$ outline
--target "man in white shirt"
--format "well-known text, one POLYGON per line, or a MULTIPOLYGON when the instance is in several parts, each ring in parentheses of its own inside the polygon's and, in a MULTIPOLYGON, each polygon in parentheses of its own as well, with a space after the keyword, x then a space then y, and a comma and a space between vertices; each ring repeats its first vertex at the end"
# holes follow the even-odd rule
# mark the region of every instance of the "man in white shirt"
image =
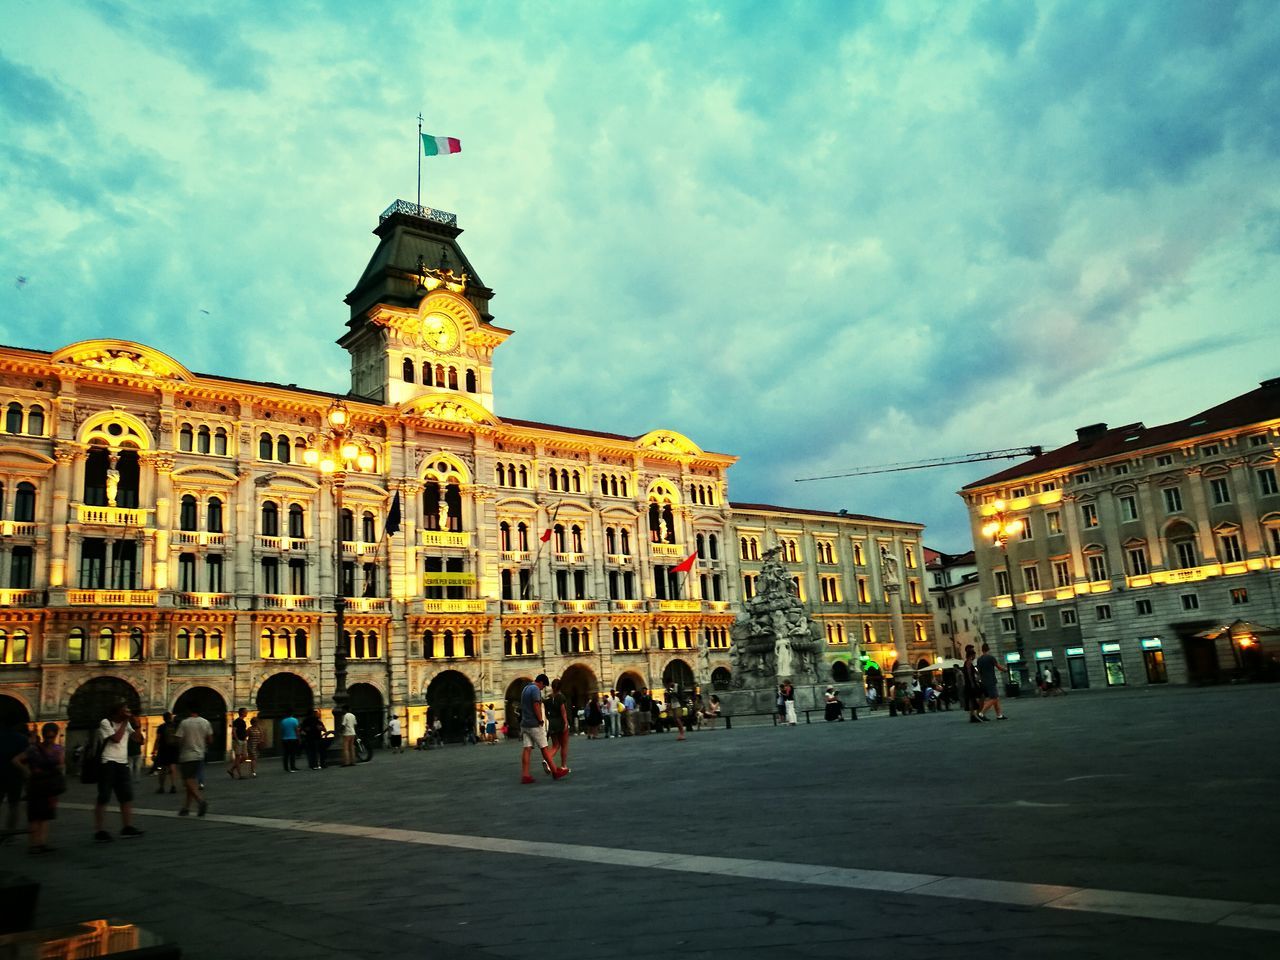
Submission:
POLYGON ((354 766, 356 762, 355 754, 356 724, 356 716, 353 711, 348 710, 343 713, 341 724, 342 738, 342 753, 343 757, 342 766, 354 766))
POLYGON ((397 753, 403 753, 403 743, 401 725, 398 715, 393 714, 388 725, 388 731, 390 742, 390 749, 397 753))
POLYGON ((193 708, 187 717, 179 724, 177 732, 179 743, 179 764, 185 787, 183 805, 179 812, 179 816, 189 816, 191 802, 196 801, 198 816, 206 815, 208 805, 203 796, 203 786, 200 782, 200 767, 207 749, 213 738, 212 727, 208 720, 200 716, 193 708))
MULTIPOLYGON (((141 837, 143 832, 132 826, 132 811, 133 791, 129 765, 128 746, 130 739, 141 744, 142 736, 127 704, 120 703, 113 708, 108 718, 102 720, 97 733, 98 740, 102 745, 97 781, 97 800, 94 808, 95 842, 109 842, 114 838, 104 829, 105 809, 113 791, 120 806, 122 823, 121 838, 141 837)), ((95 762, 92 750, 85 763, 95 762)))
POLYGON ((625 695, 623 702, 625 709, 623 716, 625 735, 631 736, 637 734, 636 715, 637 704, 632 692, 628 691, 625 695))
POLYGON ((616 699, 611 691, 603 696, 601 704, 601 710, 605 724, 606 738, 610 738, 615 736, 615 707, 616 699))

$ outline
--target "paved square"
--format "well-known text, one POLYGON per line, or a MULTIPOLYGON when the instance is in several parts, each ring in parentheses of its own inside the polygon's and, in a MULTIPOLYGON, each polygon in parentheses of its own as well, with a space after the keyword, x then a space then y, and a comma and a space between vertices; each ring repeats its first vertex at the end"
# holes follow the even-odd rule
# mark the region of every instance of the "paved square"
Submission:
POLYGON ((516 745, 461 747, 378 758, 362 767, 283 775, 278 762, 264 761, 257 781, 233 782, 210 766, 210 818, 179 820, 174 799, 141 786, 143 840, 90 845, 88 788, 74 787, 54 828, 55 855, 30 859, 13 843, 0 850, 6 864, 43 880, 42 924, 114 914, 160 930, 193 957, 521 957, 550 950, 571 956, 914 957, 1273 956, 1280 918, 1275 811, 1279 779, 1275 746, 1280 689, 1246 688, 1076 694, 1052 700, 1011 701, 1009 722, 971 725, 958 713, 781 728, 749 727, 695 733, 683 744, 668 736, 572 743, 569 780, 520 786, 516 745))

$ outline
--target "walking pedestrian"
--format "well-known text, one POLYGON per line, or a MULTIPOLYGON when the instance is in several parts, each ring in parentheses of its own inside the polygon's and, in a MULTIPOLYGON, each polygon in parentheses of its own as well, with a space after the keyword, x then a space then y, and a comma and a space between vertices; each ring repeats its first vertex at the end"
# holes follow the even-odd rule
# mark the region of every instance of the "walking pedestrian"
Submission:
POLYGON ((357 718, 353 711, 347 710, 343 713, 341 722, 342 744, 342 767, 348 767, 355 766, 356 762, 355 749, 355 744, 357 733, 357 718))
POLYGON ((296 772, 296 760, 299 748, 299 722, 291 709, 280 722, 279 727, 281 735, 282 760, 285 772, 296 772))
POLYGON ((162 714, 162 724, 157 728, 153 750, 153 762, 157 770, 158 778, 157 793, 164 793, 167 779, 169 786, 169 793, 175 793, 178 779, 178 755, 177 722, 171 713, 167 711, 162 714))
MULTIPOLYGON (((128 763, 128 739, 142 737, 135 724, 128 704, 118 703, 111 711, 110 715, 101 721, 98 730, 98 739, 102 745, 97 773, 97 797, 94 809, 95 842, 112 842, 112 835, 104 829, 106 806, 113 792, 119 805, 122 823, 121 838, 134 838, 142 836, 143 832, 132 825, 133 788, 128 763)), ((85 758, 85 763, 94 763, 93 750, 85 758)))
POLYGON ((874 685, 868 684, 866 688, 866 696, 867 704, 870 710, 875 711, 878 709, 878 693, 877 689, 874 685))
POLYGON ((795 693, 793 685, 788 679, 781 685, 781 694, 783 699, 784 713, 786 723, 791 726, 797 725, 797 718, 795 702, 795 693))
POLYGON ((234 779, 243 779, 239 771, 242 764, 246 762, 248 753, 248 735, 247 708, 241 707, 238 711, 236 719, 232 723, 232 737, 233 761, 228 771, 228 775, 234 779))
POLYGON ((265 738, 263 729, 257 716, 250 719, 247 740, 247 759, 250 769, 252 778, 256 778, 256 766, 265 738))
POLYGON ((522 691, 520 703, 520 716, 523 747, 521 755, 521 784, 531 784, 536 781, 530 774, 530 757, 533 750, 538 749, 553 778, 557 780, 569 774, 569 770, 565 768, 555 768, 551 766, 554 756, 548 745, 542 697, 542 692, 548 685, 546 674, 539 674, 522 691))
POLYGON ((26 751, 13 759, 12 764, 27 776, 28 851, 32 854, 50 853, 52 849, 48 844, 49 822, 56 818, 57 797, 66 790, 65 765, 63 747, 57 743, 59 731, 57 724, 50 722, 42 725, 40 742, 29 746, 26 751))
POLYGON ((145 740, 145 733, 139 725, 138 731, 141 737, 135 740, 131 737, 128 741, 128 762, 131 778, 135 783, 141 779, 141 765, 145 740))
POLYGON ((485 726, 484 728, 486 741, 492 744, 498 743, 497 734, 497 716, 494 703, 488 703, 485 709, 484 720, 485 726))
POLYGON ((320 770, 324 765, 324 741, 328 733, 327 729, 318 710, 312 709, 300 726, 302 742, 305 746, 309 770, 320 770))
POLYGON ((1005 669, 990 652, 988 643, 982 643, 982 656, 977 659, 977 670, 982 682, 983 693, 985 698, 979 711, 980 718, 985 719, 986 711, 994 705, 996 712, 996 720, 1003 720, 1008 718, 1003 714, 999 696, 997 677, 997 670, 1004 673, 1005 669))
POLYGON ((403 753, 403 738, 401 724, 398 715, 392 714, 388 724, 389 746, 392 751, 398 754, 403 753))
POLYGON ((618 701, 613 691, 609 691, 603 698, 602 707, 602 712, 605 725, 605 739, 617 737, 617 711, 618 701))
POLYGON ((681 741, 686 739, 683 717, 683 705, 675 684, 667 684, 665 695, 665 704, 668 716, 668 727, 673 719, 678 731, 677 741, 681 741))
POLYGON ((203 793, 204 785, 200 778, 202 763, 213 738, 212 725, 193 708, 188 715, 178 726, 179 750, 179 761, 185 789, 183 804, 178 812, 180 816, 189 816, 191 802, 196 802, 199 817, 205 816, 208 806, 203 793))
POLYGON ((627 690, 622 701, 621 719, 623 728, 622 734, 626 736, 635 736, 638 732, 637 716, 638 710, 638 705, 633 691, 627 690))
MULTIPOLYGON (((561 679, 557 678, 551 683, 552 695, 547 713, 548 721, 548 738, 552 754, 560 753, 559 767, 567 768, 567 751, 570 735, 567 699, 561 689, 561 679)), ((544 767, 549 774, 552 765, 544 762, 544 767)))
POLYGON ((585 726, 588 739, 598 739, 601 724, 603 717, 599 694, 592 692, 586 708, 585 726))
POLYGON ((969 722, 974 723, 982 722, 985 718, 979 714, 982 705, 983 695, 981 682, 977 669, 975 658, 975 648, 971 645, 965 645, 965 659, 961 669, 962 693, 964 705, 969 715, 969 722))

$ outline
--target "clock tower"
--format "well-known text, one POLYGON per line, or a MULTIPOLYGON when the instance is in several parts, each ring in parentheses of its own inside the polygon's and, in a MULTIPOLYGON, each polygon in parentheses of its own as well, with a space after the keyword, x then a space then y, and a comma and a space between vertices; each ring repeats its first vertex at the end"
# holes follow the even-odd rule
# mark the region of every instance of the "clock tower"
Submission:
POLYGON ((493 413, 492 352, 513 332, 494 325, 488 307, 494 292, 482 284, 456 240, 461 231, 454 215, 397 199, 382 215, 374 232, 380 242, 355 288, 344 299, 351 309, 347 333, 338 341, 351 355, 352 394, 396 407, 431 394, 458 394, 471 399, 493 413))

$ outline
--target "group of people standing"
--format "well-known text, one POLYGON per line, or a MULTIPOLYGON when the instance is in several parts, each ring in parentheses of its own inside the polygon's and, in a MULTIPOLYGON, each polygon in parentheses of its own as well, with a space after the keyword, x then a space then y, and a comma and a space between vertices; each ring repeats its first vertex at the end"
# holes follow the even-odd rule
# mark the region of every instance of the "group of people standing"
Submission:
POLYGON ((1006 670, 991 653, 988 643, 982 643, 982 656, 975 659, 975 649, 973 645, 965 646, 965 659, 961 669, 965 706, 968 711, 970 724, 988 721, 987 711, 994 707, 997 720, 1007 720, 1000 703, 997 674, 1006 670))

